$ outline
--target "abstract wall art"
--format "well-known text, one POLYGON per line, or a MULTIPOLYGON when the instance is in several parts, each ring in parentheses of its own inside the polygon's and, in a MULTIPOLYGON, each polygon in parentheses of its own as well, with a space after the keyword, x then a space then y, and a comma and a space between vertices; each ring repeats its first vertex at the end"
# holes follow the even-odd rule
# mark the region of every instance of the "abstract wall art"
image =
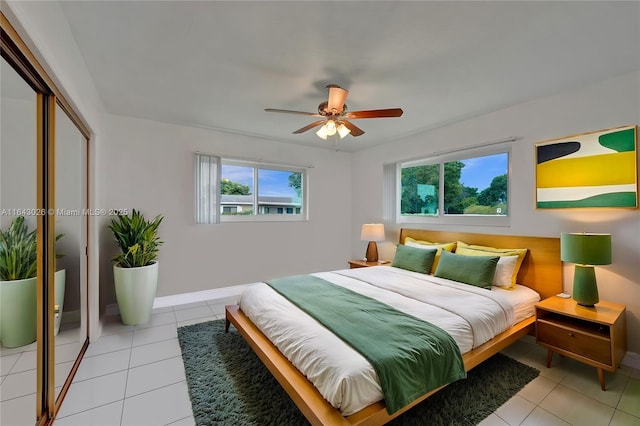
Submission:
POLYGON ((540 209, 573 208, 638 208, 637 161, 637 126, 633 125, 581 134, 547 141, 536 144, 536 206, 540 209))

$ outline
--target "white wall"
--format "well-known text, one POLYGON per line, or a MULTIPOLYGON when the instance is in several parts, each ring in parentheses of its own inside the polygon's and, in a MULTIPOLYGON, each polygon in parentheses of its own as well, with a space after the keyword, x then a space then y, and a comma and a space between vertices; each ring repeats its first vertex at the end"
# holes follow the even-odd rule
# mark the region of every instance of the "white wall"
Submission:
MULTIPOLYGON (((164 243, 160 250, 158 296, 172 295, 253 282, 271 277, 347 267, 350 251, 351 183, 350 154, 331 150, 296 145, 215 131, 110 115, 105 122, 104 178, 107 183, 105 208, 136 208, 150 218, 158 214, 165 215, 159 234, 164 243), (310 220, 305 222, 286 222, 224 223, 213 225, 196 225, 194 221, 194 198, 193 155, 194 151, 274 162, 315 166, 308 170, 310 199, 309 214, 310 220)), ((101 287, 108 286, 106 293, 101 290, 104 303, 114 303, 110 258, 118 251, 108 231, 104 231, 101 252, 101 287)))
MULTIPOLYGON (((609 209, 535 210, 535 163, 534 144, 544 140, 640 122, 640 73, 633 73, 577 90, 543 98, 470 119, 354 154, 352 175, 353 215, 351 230, 353 257, 361 257, 366 243, 359 240, 359 225, 372 220, 382 221, 382 168, 383 164, 514 136, 519 137, 512 147, 510 204, 511 222, 510 227, 455 226, 462 231, 492 233, 559 237, 560 232, 607 232, 612 234, 613 264, 597 268, 600 298, 627 305, 628 350, 640 354, 640 250, 640 209, 609 209), (378 212, 373 218, 371 212, 378 212)), ((381 257, 393 258, 393 243, 397 242, 400 224, 386 224, 387 242, 380 245, 381 257)), ((571 292, 573 275, 572 267, 565 267, 564 283, 565 291, 571 292)), ((454 229, 454 226, 426 226, 404 225, 429 229, 454 229)))

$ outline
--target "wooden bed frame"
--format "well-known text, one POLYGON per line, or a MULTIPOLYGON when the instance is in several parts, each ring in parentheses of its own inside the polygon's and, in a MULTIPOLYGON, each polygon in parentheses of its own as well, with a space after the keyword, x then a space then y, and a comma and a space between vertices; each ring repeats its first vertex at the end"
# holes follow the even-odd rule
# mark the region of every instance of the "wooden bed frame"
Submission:
MULTIPOLYGON (((226 331, 232 323, 245 339, 312 425, 368 425, 382 425, 405 412, 439 390, 433 390, 392 415, 388 415, 383 401, 375 403, 349 416, 345 417, 325 400, 313 385, 280 352, 236 305, 226 306, 226 331)), ((518 283, 525 285, 537 291, 543 299, 562 292, 562 274, 559 238, 515 236, 409 229, 401 229, 399 241, 403 243, 406 237, 434 242, 445 242, 462 241, 466 243, 503 248, 527 248, 528 252, 518 274, 518 283)), ((534 332, 535 318, 531 317, 524 320, 480 346, 462 355, 466 371, 468 371, 527 334, 534 332)))

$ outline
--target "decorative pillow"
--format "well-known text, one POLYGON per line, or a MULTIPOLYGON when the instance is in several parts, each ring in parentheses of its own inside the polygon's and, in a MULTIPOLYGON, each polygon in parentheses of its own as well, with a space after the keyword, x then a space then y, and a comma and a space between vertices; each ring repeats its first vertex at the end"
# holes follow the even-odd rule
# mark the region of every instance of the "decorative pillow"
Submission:
POLYGON ((528 249, 510 249, 496 248, 487 246, 475 245, 470 245, 458 240, 457 244, 456 253, 471 256, 512 256, 516 255, 519 256, 511 276, 511 284, 509 288, 515 288, 516 281, 519 270, 526 255, 528 249))
POLYGON ((494 278, 492 284, 494 286, 501 287, 507 289, 512 289, 512 277, 519 258, 516 254, 512 256, 500 256, 497 264, 494 278))
POLYGON ((437 267, 439 260, 441 251, 446 250, 450 252, 454 252, 456 247, 456 242, 446 243, 440 243, 430 242, 422 240, 416 240, 410 237, 405 237, 405 245, 422 249, 431 249, 435 248, 437 250, 433 264, 430 273, 433 274, 437 267))
POLYGON ((499 256, 468 256, 442 251, 440 261, 434 275, 438 277, 444 278, 472 285, 490 290, 496 270, 499 256))
POLYGON ((411 271, 427 274, 430 272, 435 256, 437 249, 420 249, 403 245, 398 245, 394 258, 391 265, 392 266, 411 271))

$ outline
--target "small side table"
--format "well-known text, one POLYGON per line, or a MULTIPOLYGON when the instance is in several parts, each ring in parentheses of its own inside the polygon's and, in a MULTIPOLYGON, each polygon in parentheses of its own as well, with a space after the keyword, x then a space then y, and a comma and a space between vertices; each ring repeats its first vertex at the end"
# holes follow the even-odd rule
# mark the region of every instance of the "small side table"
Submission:
POLYGON ((610 302, 602 301, 591 307, 580 306, 573 300, 553 296, 536 304, 536 342, 548 350, 546 367, 550 367, 554 351, 555 352, 592 366, 596 367, 600 384, 602 390, 606 390, 604 375, 604 370, 615 372, 626 352, 626 306, 610 302))
POLYGON ((391 263, 388 261, 381 261, 371 262, 360 259, 354 259, 356 260, 351 260, 348 262, 351 270, 352 269, 367 267, 371 267, 384 265, 388 265, 391 263))

